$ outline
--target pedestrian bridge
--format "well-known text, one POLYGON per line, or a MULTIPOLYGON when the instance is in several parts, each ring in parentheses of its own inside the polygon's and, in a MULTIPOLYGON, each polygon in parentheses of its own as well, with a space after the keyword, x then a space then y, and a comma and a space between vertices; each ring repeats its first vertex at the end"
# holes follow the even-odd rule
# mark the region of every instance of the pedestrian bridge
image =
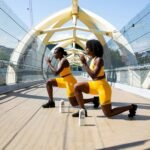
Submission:
MULTIPOLYGON (((130 24, 126 31, 120 31, 105 19, 90 11, 80 7, 78 0, 72 0, 72 6, 56 13, 50 16, 39 24, 29 30, 14 14, 3 1, 0 1, 0 16, 4 19, 6 24, 0 22, 0 31, 1 35, 0 42, 0 130, 1 135, 0 140, 0 149, 15 149, 17 150, 24 149, 28 150, 33 149, 49 149, 77 150, 90 149, 104 149, 108 150, 129 149, 134 150, 149 149, 150 145, 150 66, 149 57, 134 53, 134 46, 140 43, 147 43, 143 39, 149 40, 149 29, 147 24, 141 18, 139 23, 137 19, 134 24, 130 24), (54 96, 56 103, 56 108, 48 109, 42 109, 41 105, 48 100, 45 85, 46 80, 53 77, 51 72, 45 62, 46 57, 52 57, 54 49, 59 46, 64 47, 68 54, 67 58, 69 61, 74 74, 79 82, 90 79, 83 69, 80 62, 78 55, 84 54, 87 60, 90 61, 89 57, 86 55, 85 44, 87 40, 92 38, 99 40, 102 44, 104 48, 104 52, 105 70, 107 79, 111 85, 113 90, 112 101, 113 107, 126 105, 132 103, 138 104, 139 108, 136 116, 134 120, 128 120, 127 112, 109 119, 103 116, 101 109, 94 110, 91 104, 86 105, 89 117, 87 117, 85 126, 79 127, 77 118, 72 118, 71 114, 79 108, 74 108, 69 105, 64 89, 55 88, 54 92, 54 96), (65 99, 65 113, 59 113, 59 100, 65 99), (130 41, 125 34, 134 32, 138 36, 130 41), (145 26, 146 32, 141 28, 142 32, 138 33, 140 26, 141 21, 145 26), (134 27, 138 26, 138 30, 134 27)), ((145 21, 148 20, 149 14, 147 11, 150 7, 150 4, 144 12, 148 15, 142 14, 145 21)), ((52 62, 56 68, 57 62, 54 58, 52 62)), ((146 44, 142 49, 149 49, 146 44)), ((90 97, 90 95, 83 95, 86 97, 90 97)))
MULTIPOLYGON (((150 82, 150 72, 149 57, 145 57, 144 66, 141 59, 135 52, 132 43, 127 38, 124 33, 118 30, 113 25, 103 18, 94 13, 79 6, 78 0, 72 0, 72 6, 58 12, 50 16, 39 24, 34 27, 29 29, 19 21, 14 14, 10 10, 2 0, 1 3, 1 7, 0 11, 3 18, 8 25, 0 24, 0 30, 2 38, 0 48, 0 93, 4 93, 7 92, 24 87, 30 86, 43 81, 50 77, 51 73, 45 61, 45 57, 52 57, 54 49, 59 46, 64 47, 68 54, 67 58, 69 61, 73 71, 80 71, 80 74, 85 74, 79 59, 79 54, 84 54, 88 62, 91 59, 86 55, 85 44, 87 40, 93 38, 99 40, 102 44, 104 48, 104 59, 106 76, 108 81, 130 86, 142 89, 145 89, 149 94, 150 82), (12 31, 12 25, 14 28, 12 31), (146 60, 148 62, 145 64, 146 60)), ((53 57, 52 64, 56 66, 57 62, 53 57)), ((137 30, 133 28, 139 23, 132 25, 133 30, 137 30)), ((143 49, 146 49, 147 44, 143 49)), ((140 37, 144 37, 141 34, 140 37)), ((149 30, 146 32, 149 33, 149 30)))

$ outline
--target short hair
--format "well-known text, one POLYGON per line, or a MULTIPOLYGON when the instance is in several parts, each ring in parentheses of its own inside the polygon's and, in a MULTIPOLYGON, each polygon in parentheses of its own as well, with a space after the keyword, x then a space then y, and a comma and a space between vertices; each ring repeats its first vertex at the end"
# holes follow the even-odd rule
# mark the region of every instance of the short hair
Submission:
POLYGON ((65 49, 61 47, 58 47, 54 50, 56 51, 57 49, 57 51, 62 53, 63 55, 67 56, 67 52, 63 50, 65 49))
POLYGON ((87 48, 94 53, 94 55, 98 57, 102 57, 104 53, 103 46, 102 45, 98 40, 92 39, 93 40, 88 40, 86 43, 86 48, 87 48))

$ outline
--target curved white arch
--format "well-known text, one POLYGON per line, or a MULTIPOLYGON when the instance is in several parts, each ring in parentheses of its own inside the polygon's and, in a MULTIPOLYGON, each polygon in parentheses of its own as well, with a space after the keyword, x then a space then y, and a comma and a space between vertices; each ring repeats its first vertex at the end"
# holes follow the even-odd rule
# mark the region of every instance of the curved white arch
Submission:
MULTIPOLYGON (((112 34, 107 35, 113 38, 113 41, 114 39, 117 43, 121 43, 120 44, 125 46, 127 50, 131 52, 134 56, 134 53, 131 47, 132 46, 125 44, 128 42, 124 36, 118 31, 117 30, 114 26, 101 17, 85 9, 80 9, 82 10, 78 12, 80 12, 79 19, 82 20, 83 20, 85 17, 87 21, 94 23, 99 30, 99 31, 103 30, 101 31, 111 32, 112 34), (120 37, 119 39, 116 37, 120 37), (115 32, 116 31, 118 32, 115 32)), ((88 23, 87 24, 88 26, 88 23)))
MULTIPOLYGON (((73 22, 74 26, 73 31, 73 39, 67 40, 58 44, 55 48, 52 49, 52 51, 58 46, 66 47, 70 44, 72 43, 76 43, 82 47, 84 50, 85 48, 85 42, 82 41, 79 35, 77 37, 76 32, 76 20, 78 19, 85 24, 103 45, 107 44, 106 43, 102 33, 110 33, 105 35, 111 37, 119 44, 124 46, 125 48, 126 49, 122 52, 128 57, 130 54, 130 59, 134 54, 130 45, 126 45, 127 41, 122 34, 118 31, 119 32, 113 32, 116 31, 116 28, 104 19, 93 13, 85 9, 80 9, 82 8, 77 9, 76 13, 72 13, 74 12, 72 7, 69 7, 49 17, 36 26, 33 30, 30 31, 18 45, 16 49, 13 53, 10 59, 10 62, 17 65, 21 56, 21 53, 25 51, 28 44, 34 40, 34 38, 44 33, 45 35, 45 39, 44 37, 43 42, 45 45, 49 44, 49 41, 55 32, 51 30, 50 32, 42 32, 45 30, 50 28, 51 29, 59 28, 60 27, 68 21, 72 19, 73 17, 73 22), (116 37, 120 36, 120 38, 119 39, 116 37), (15 63, 14 62, 15 59, 15 63)), ((14 72, 14 76, 7 74, 7 82, 8 84, 13 83, 15 83, 15 71, 13 67, 9 65, 8 70, 8 72, 14 72)), ((44 48, 43 45, 42 47, 41 45, 41 52, 44 48)), ((86 41, 86 39, 83 40, 86 41)))
MULTIPOLYGON (((17 65, 20 57, 21 57, 21 52, 22 54, 25 50, 28 44, 29 43, 33 41, 36 36, 40 34, 41 30, 51 25, 55 24, 58 20, 59 17, 60 21, 62 20, 62 22, 60 24, 63 24, 63 22, 68 20, 71 19, 71 7, 68 8, 63 10, 49 17, 41 23, 38 25, 27 34, 26 35, 23 39, 22 42, 19 43, 17 47, 12 54, 10 60, 11 64, 15 65, 17 65)), ((14 68, 13 69, 12 65, 9 65, 7 71, 6 80, 6 84, 9 84, 16 83, 16 74, 14 68), (12 74, 11 74, 8 72, 12 72, 12 74)), ((59 24, 59 23, 58 22, 57 26, 59 24)))
POLYGON ((63 9, 63 10, 56 13, 46 19, 39 24, 35 27, 35 30, 41 30, 45 29, 54 23, 58 21, 58 19, 62 20, 66 18, 70 18, 70 20, 72 16, 71 13, 72 9, 70 6, 69 8, 63 9))

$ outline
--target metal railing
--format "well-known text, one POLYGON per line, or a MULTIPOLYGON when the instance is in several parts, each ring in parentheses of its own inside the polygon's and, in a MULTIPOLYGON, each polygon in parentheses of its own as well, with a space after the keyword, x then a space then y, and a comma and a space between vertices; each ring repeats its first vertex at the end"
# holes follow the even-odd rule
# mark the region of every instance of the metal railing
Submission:
MULTIPOLYGON (((117 83, 119 83, 132 86, 135 87, 147 89, 150 89, 150 64, 146 64, 148 65, 140 66, 132 66, 119 68, 107 69, 106 68, 105 73, 107 81, 117 83)), ((90 79, 89 75, 85 72, 82 72, 82 76, 90 79)))
POLYGON ((113 82, 124 84, 136 87, 149 89, 150 87, 150 64, 146 64, 148 65, 138 66, 133 66, 118 68, 113 69, 109 69, 105 70, 106 76, 108 81, 113 82))

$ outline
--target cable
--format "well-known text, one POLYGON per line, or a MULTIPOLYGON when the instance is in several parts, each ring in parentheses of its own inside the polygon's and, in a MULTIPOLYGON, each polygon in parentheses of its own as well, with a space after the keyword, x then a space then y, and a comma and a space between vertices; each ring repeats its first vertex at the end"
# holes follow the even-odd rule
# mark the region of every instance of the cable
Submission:
MULTIPOLYGON (((147 13, 141 18, 134 23, 134 26, 143 19, 148 15, 150 14, 150 11, 147 13)), ((128 27, 125 31, 126 32, 128 32, 129 29, 133 28, 133 26, 128 27)), ((116 40, 121 36, 123 35, 119 35, 116 39, 116 40)), ((133 25, 133 24, 132 23, 132 25, 133 25)))
POLYGON ((13 38, 18 41, 20 41, 20 40, 16 38, 16 37, 9 33, 5 30, 1 28, 0 29, 1 30, 9 35, 13 38))
MULTIPOLYGON (((141 38, 142 37, 143 37, 148 34, 150 34, 150 32, 148 32, 144 34, 133 40, 128 42, 129 43, 124 44, 123 46, 124 46, 128 45, 141 38)), ((115 49, 118 50, 121 48, 119 46, 119 49, 115 49)))
POLYGON ((0 9, 11 19, 22 29, 27 33, 29 32, 25 29, 17 22, 4 10, 1 8, 0 9))

